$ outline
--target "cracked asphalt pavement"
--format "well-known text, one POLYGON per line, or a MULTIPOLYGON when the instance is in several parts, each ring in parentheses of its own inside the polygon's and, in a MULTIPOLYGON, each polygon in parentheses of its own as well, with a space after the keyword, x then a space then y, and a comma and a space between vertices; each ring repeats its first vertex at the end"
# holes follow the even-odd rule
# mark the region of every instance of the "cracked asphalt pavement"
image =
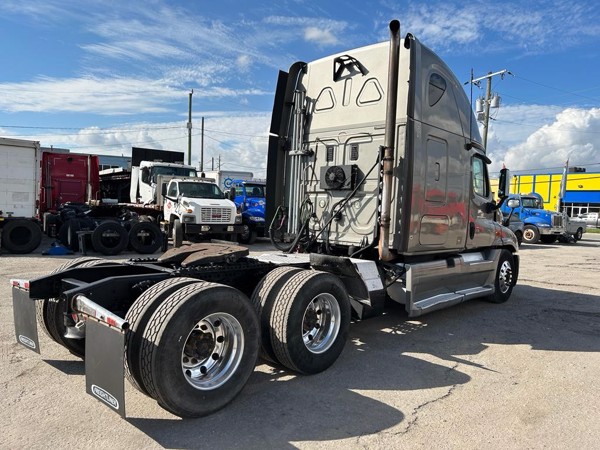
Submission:
MULTIPOLYGON (((598 448, 600 440, 600 234, 587 233, 577 244, 523 245, 520 252, 521 268, 519 281, 509 302, 499 305, 476 300, 410 320, 400 305, 391 305, 384 316, 352 324, 349 340, 341 357, 329 370, 315 376, 300 376, 261 362, 241 394, 228 407, 208 417, 186 421, 171 415, 126 383, 126 421, 85 393, 84 363, 40 333, 42 357, 17 344, 14 335, 10 279, 40 277, 72 257, 41 256, 44 245, 34 254, 20 256, 0 255, 0 394, 3 400, 0 416, 0 448, 12 449, 59 448, 232 448, 255 449, 307 448, 311 449, 386 448, 522 449, 527 448, 598 448)), ((254 252, 270 251, 270 244, 264 240, 250 248, 254 252)))

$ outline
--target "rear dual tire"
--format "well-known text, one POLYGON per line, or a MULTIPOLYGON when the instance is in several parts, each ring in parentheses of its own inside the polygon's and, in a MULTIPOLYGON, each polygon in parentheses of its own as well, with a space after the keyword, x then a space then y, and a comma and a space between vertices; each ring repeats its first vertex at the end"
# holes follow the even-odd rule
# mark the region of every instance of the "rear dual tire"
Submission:
POLYGON ((134 387, 143 393, 149 395, 149 394, 143 383, 141 375, 141 351, 144 330, 149 321, 156 310, 168 296, 183 287, 198 281, 192 278, 179 277, 177 278, 169 278, 159 282, 147 289, 143 294, 139 296, 126 313, 125 319, 129 324, 129 328, 125 336, 124 358, 125 364, 125 373, 126 377, 134 387))
POLYGON ((262 350, 268 359, 273 359, 289 369, 299 373, 312 374, 324 371, 334 363, 343 351, 347 338, 351 315, 350 301, 345 287, 337 276, 326 272, 288 268, 279 268, 268 274, 259 284, 253 295, 253 303, 258 311, 262 327, 262 350))
POLYGON ((153 313, 144 329, 140 354, 140 368, 141 380, 146 390, 161 406, 174 414, 184 417, 198 417, 210 414, 220 409, 233 400, 243 388, 255 367, 259 344, 259 326, 257 317, 247 297, 239 291, 227 286, 205 282, 197 282, 180 288, 165 299, 153 313))

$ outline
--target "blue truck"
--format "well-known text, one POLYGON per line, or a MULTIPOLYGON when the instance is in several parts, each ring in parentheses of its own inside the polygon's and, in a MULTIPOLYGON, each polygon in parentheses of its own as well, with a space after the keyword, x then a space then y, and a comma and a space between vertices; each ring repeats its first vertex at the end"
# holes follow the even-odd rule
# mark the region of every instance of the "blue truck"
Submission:
MULTIPOLYGON (((558 212, 545 210, 542 196, 536 193, 531 193, 526 195, 520 194, 510 194, 509 199, 518 199, 520 206, 514 209, 512 216, 517 217, 524 223, 523 238, 523 242, 529 244, 534 244, 540 242, 549 244, 557 241, 566 242, 576 242, 581 239, 582 235, 586 230, 586 225, 584 221, 568 217, 565 212, 558 212)), ((510 208, 504 203, 501 208, 502 214, 510 214, 510 208)))
POLYGON ((265 196, 266 182, 263 180, 232 180, 230 187, 230 198, 236 205, 241 212, 242 216, 243 232, 237 236, 240 243, 249 244, 254 243, 257 237, 263 237, 265 229, 265 196))

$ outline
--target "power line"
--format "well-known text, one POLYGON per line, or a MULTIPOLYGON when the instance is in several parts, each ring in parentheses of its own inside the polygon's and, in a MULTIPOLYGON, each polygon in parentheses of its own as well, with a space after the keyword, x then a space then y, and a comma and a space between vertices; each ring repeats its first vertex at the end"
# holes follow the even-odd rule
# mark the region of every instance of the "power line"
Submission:
POLYGON ((532 80, 530 80, 519 75, 513 73, 514 77, 539 86, 559 92, 575 96, 589 100, 594 100, 592 101, 598 102, 600 99, 579 94, 575 92, 567 91, 566 90, 551 86, 532 80))
POLYGON ((210 131, 214 133, 224 134, 228 135, 239 136, 251 137, 260 138, 268 138, 266 131, 264 135, 253 135, 249 134, 237 133, 223 131, 205 128, 205 131, 210 131))

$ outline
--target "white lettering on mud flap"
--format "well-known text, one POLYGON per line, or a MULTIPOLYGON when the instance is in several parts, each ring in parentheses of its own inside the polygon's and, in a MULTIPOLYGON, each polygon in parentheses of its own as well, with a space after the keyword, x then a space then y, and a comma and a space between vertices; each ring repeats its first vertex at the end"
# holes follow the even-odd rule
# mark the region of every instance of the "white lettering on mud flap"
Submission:
POLYGON ((31 339, 26 336, 22 335, 19 335, 18 338, 19 342, 28 347, 32 349, 35 349, 36 347, 35 342, 31 339))
POLYGON ((92 393, 98 398, 113 408, 118 410, 119 406, 118 400, 112 395, 108 392, 102 388, 96 385, 92 385, 91 388, 92 393))

